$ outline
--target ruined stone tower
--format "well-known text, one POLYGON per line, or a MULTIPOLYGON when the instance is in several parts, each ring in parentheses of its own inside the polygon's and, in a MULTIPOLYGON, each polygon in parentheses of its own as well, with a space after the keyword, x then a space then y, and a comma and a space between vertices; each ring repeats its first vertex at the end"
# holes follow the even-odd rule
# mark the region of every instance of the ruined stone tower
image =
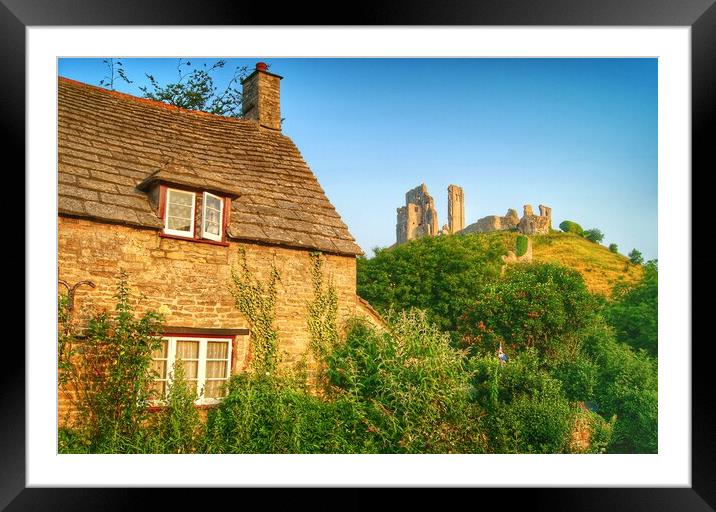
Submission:
POLYGON ((406 205, 397 209, 396 239, 398 244, 406 242, 410 240, 424 236, 434 236, 438 234, 438 220, 433 198, 428 194, 426 185, 424 183, 419 186, 411 190, 406 193, 406 205))
POLYGON ((551 208, 543 205, 539 205, 539 215, 534 215, 533 210, 531 205, 524 205, 523 216, 517 227, 518 231, 526 235, 543 234, 548 234, 551 227, 551 220, 552 212, 551 208))
POLYGON ((448 231, 452 234, 456 233, 462 230, 465 226, 464 201, 464 195, 463 190, 461 187, 454 185, 448 185, 448 231))

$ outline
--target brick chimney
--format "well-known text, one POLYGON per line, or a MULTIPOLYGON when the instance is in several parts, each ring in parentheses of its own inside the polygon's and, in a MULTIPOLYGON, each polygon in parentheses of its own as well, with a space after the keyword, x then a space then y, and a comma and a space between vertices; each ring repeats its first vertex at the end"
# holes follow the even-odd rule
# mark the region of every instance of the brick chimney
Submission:
POLYGON ((280 98, 280 80, 284 77, 268 72, 268 65, 263 62, 258 62, 253 72, 242 81, 243 91, 242 112, 245 119, 257 121, 261 127, 277 131, 281 131, 280 98))

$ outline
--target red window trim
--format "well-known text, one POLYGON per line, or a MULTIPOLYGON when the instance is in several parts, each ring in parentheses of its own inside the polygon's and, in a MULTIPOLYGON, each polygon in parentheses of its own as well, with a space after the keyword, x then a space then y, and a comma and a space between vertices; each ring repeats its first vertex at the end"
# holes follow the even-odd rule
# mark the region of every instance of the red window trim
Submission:
MULTIPOLYGON (((165 222, 166 202, 167 190, 172 189, 195 194, 195 202, 194 207, 195 215, 194 230, 193 237, 174 235, 165 233, 166 225, 164 225, 159 233, 160 238, 175 239, 228 247, 230 244, 227 240, 226 232, 229 225, 229 217, 231 205, 231 198, 209 190, 162 184, 159 185, 159 209, 158 214, 163 223, 165 222), (201 224, 195 220, 199 210, 198 203, 200 198, 205 191, 222 198, 224 204, 222 214, 222 240, 218 241, 202 238, 200 235, 201 224)), ((203 217, 201 221, 203 224, 203 217)))

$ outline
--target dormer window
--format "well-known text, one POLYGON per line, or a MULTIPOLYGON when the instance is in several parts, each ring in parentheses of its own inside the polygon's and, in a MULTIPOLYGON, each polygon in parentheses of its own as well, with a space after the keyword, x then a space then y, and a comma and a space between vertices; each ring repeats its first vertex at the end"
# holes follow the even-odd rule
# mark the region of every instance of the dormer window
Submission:
POLYGON ((220 197, 207 192, 203 192, 202 228, 201 233, 202 238, 217 241, 221 241, 223 236, 222 227, 224 200, 220 197))
POLYGON ((166 193, 165 224, 165 228, 164 233, 172 235, 186 237, 194 237, 194 228, 196 197, 196 193, 169 188, 166 193))

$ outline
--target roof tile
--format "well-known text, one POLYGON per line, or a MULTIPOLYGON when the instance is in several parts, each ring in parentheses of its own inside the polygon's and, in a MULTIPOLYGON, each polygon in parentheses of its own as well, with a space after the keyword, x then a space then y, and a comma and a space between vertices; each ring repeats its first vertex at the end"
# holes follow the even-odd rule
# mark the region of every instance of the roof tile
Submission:
POLYGON ((293 142, 282 134, 260 129, 255 122, 190 111, 61 78, 59 82, 58 126, 59 196, 59 212, 159 229, 162 223, 146 198, 136 187, 150 177, 178 182, 240 196, 232 201, 231 224, 226 234, 231 238, 279 244, 350 255, 363 254, 293 142))

